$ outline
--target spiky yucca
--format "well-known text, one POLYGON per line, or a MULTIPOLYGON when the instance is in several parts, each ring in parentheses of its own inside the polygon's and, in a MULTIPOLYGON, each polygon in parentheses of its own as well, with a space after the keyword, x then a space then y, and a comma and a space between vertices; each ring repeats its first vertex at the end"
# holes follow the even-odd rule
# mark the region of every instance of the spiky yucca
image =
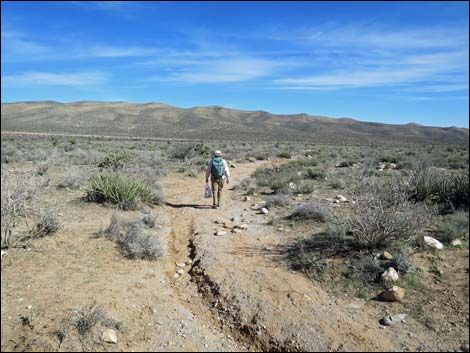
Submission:
POLYGON ((136 209, 140 202, 157 203, 158 195, 146 182, 140 180, 130 179, 126 177, 117 175, 107 175, 105 176, 96 176, 92 178, 85 197, 87 201, 102 203, 108 202, 116 205, 120 208, 124 210, 136 209))

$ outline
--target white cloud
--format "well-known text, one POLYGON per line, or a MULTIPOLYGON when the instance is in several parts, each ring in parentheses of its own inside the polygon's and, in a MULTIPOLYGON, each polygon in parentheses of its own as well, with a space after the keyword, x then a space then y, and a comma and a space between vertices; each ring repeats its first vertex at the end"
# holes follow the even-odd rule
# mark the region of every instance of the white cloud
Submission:
POLYGON ((63 86, 70 86, 74 87, 99 85, 103 83, 107 80, 108 76, 107 74, 99 72, 58 73, 42 72, 29 72, 21 74, 5 76, 2 80, 2 83, 14 85, 40 85, 63 86))

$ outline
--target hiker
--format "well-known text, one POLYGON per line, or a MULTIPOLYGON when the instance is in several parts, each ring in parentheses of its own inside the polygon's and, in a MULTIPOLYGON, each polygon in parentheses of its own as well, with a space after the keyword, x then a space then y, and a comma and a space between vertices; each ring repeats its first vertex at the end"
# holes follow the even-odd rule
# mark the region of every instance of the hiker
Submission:
POLYGON ((229 184, 230 171, 226 161, 221 157, 223 153, 219 150, 216 150, 213 157, 208 164, 206 170, 206 184, 210 183, 209 182, 209 175, 211 180, 213 203, 212 208, 216 209, 216 208, 220 207, 221 196, 223 187, 225 181, 229 184))

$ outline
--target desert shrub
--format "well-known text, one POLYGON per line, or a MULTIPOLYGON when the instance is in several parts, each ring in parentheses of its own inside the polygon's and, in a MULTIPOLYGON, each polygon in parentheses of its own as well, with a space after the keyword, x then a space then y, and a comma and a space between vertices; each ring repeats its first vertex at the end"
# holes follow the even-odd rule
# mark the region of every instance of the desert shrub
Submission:
POLYGON ((270 195, 265 198, 266 204, 267 207, 280 206, 285 206, 290 204, 289 198, 285 195, 270 195))
POLYGON ((155 260, 164 256, 164 251, 159 238, 153 235, 144 234, 140 223, 134 222, 128 226, 125 236, 117 241, 122 255, 131 258, 138 258, 155 260))
POLYGON ((378 282, 382 273, 386 270, 386 266, 375 258, 368 256, 363 256, 355 263, 354 268, 354 275, 351 277, 355 277, 355 279, 358 279, 364 283, 373 282, 378 282))
POLYGON ((298 206, 294 211, 289 217, 290 219, 299 220, 311 220, 321 222, 325 222, 329 220, 332 216, 330 208, 327 205, 319 203, 309 203, 298 206))
POLYGON ((346 184, 343 179, 338 178, 334 178, 329 182, 329 186, 334 189, 338 189, 342 190, 346 188, 346 184))
POLYGON ((388 247, 398 246, 405 243, 414 242, 418 236, 423 234, 427 225, 429 224, 429 211, 419 204, 414 204, 409 201, 409 196, 398 181, 392 181, 385 183, 381 183, 375 180, 370 180, 358 190, 354 196, 355 202, 351 206, 351 215, 347 221, 348 228, 359 247, 369 249, 382 249, 388 247))
POLYGON ((2 170, 1 177, 1 248, 13 247, 21 243, 26 236, 14 233, 19 225, 24 224, 27 226, 29 220, 34 217, 38 196, 39 188, 41 183, 38 176, 26 173, 18 174, 12 174, 2 170))
POLYGON ((178 145, 174 146, 170 153, 170 158, 184 160, 189 159, 195 155, 194 151, 194 147, 192 145, 184 144, 176 144, 178 145))
POLYGON ((305 194, 309 194, 313 192, 315 189, 315 182, 314 182, 310 180, 301 180, 295 189, 297 193, 305 194))
POLYGON ((283 158, 288 159, 292 158, 292 152, 287 150, 281 152, 277 155, 279 158, 283 158))
POLYGON ((129 160, 130 156, 131 155, 127 152, 119 152, 115 153, 110 153, 105 156, 103 160, 98 166, 98 167, 107 168, 113 168, 115 169, 122 168, 127 161, 129 160))
POLYGON ((99 161, 104 161, 103 153, 93 150, 84 150, 78 147, 70 157, 71 160, 73 164, 80 165, 96 165, 101 162, 99 161))
POLYGON ((469 213, 464 211, 458 211, 448 216, 445 222, 441 223, 438 227, 437 233, 439 239, 446 243, 449 243, 456 239, 467 240, 469 239, 469 213))
POLYGON ((47 209, 40 214, 39 218, 33 228, 30 232, 30 238, 38 238, 53 234, 59 230, 62 226, 58 218, 57 212, 51 209, 47 209))
POLYGON ((45 163, 43 163, 39 165, 37 169, 37 174, 41 176, 42 176, 48 171, 49 167, 49 165, 45 163))
POLYGON ((14 163, 19 161, 23 159, 23 155, 21 151, 17 149, 17 147, 16 146, 8 145, 4 145, 2 140, 1 153, 1 163, 14 163))
POLYGON ((324 170, 323 170, 318 167, 310 167, 312 168, 308 168, 306 173, 306 177, 310 179, 321 179, 325 178, 326 174, 324 170))
POLYGON ((118 175, 108 175, 104 176, 100 175, 92 178, 85 196, 86 201, 104 203, 108 202, 116 205, 123 210, 136 209, 140 202, 157 204, 161 202, 161 195, 159 195, 156 189, 151 187, 146 183, 140 180, 129 179, 126 177, 118 175))
POLYGON ((415 268, 409 256, 407 256, 401 253, 396 253, 391 261, 391 265, 400 275, 412 273, 415 269, 415 268))
POLYGON ((340 161, 342 162, 338 163, 337 167, 342 168, 350 167, 350 166, 354 165, 355 162, 350 160, 346 160, 344 161, 340 161))
MULTIPOLYGON (((122 330, 123 326, 123 323, 110 318, 103 306, 94 303, 90 305, 90 306, 73 311, 75 317, 71 320, 68 320, 77 331, 80 336, 86 336, 90 335, 95 327, 100 326, 122 330)), ((62 330, 62 339, 64 339, 68 328, 64 327, 62 330)))
POLYGON ((410 182, 410 190, 417 200, 423 201, 425 200, 441 204, 447 209, 469 208, 469 171, 449 173, 429 168, 416 171, 410 182))
POLYGON ((72 166, 71 168, 66 170, 66 171, 63 175, 58 182, 57 186, 58 188, 79 189, 82 184, 90 177, 82 168, 75 167, 77 166, 72 166))
POLYGON ((249 177, 247 177, 243 179, 235 186, 236 191, 237 190, 245 190, 246 192, 246 194, 251 195, 256 192, 257 187, 257 183, 255 178, 249 177))

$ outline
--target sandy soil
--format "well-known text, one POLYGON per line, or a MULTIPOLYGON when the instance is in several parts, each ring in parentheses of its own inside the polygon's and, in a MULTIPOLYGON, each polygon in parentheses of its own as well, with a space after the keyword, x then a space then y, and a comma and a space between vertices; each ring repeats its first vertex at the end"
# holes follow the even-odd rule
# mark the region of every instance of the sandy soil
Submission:
MULTIPOLYGON (((447 297, 455 308, 437 312, 444 322, 433 330, 409 317, 405 324, 384 328, 378 322, 383 315, 401 309, 399 305, 361 300, 347 295, 336 296, 301 274, 292 272, 272 250, 296 236, 266 225, 272 215, 262 215, 250 209, 251 202, 243 202, 240 194, 230 188, 264 163, 238 164, 232 171, 232 181, 224 191, 222 209, 209 209, 210 200, 203 198, 204 180, 172 174, 160 180, 168 205, 155 208, 159 215, 157 229, 167 247, 167 256, 160 261, 129 260, 122 257, 113 242, 92 235, 108 225, 113 210, 107 207, 79 202, 82 191, 51 190, 49 201, 61 209, 64 226, 56 235, 36 241, 30 251, 18 249, 10 250, 1 262, 2 279, 1 344, 2 351, 48 350, 61 351, 89 350, 108 351, 259 351, 263 350, 314 351, 417 351, 453 350, 468 340, 468 267, 468 250, 448 255, 456 259, 451 274, 445 281, 448 291, 423 292, 423 301, 432 314, 433 303, 447 297), (118 332, 118 343, 114 345, 100 342, 99 333, 92 340, 84 342, 72 331, 60 342, 56 334, 74 311, 94 303, 103 305, 111 317, 124 323, 124 329, 118 332), (220 222, 233 220, 233 224, 246 224, 248 229, 235 233, 223 228, 220 222), (19 316, 32 314, 31 325, 22 325, 19 316), (184 273, 175 279, 178 262, 185 262, 184 273), (213 235, 219 229, 228 233, 222 236, 213 235), (450 331, 446 325, 450 322, 454 327, 450 331)), ((126 211, 126 218, 135 214, 126 211)))

